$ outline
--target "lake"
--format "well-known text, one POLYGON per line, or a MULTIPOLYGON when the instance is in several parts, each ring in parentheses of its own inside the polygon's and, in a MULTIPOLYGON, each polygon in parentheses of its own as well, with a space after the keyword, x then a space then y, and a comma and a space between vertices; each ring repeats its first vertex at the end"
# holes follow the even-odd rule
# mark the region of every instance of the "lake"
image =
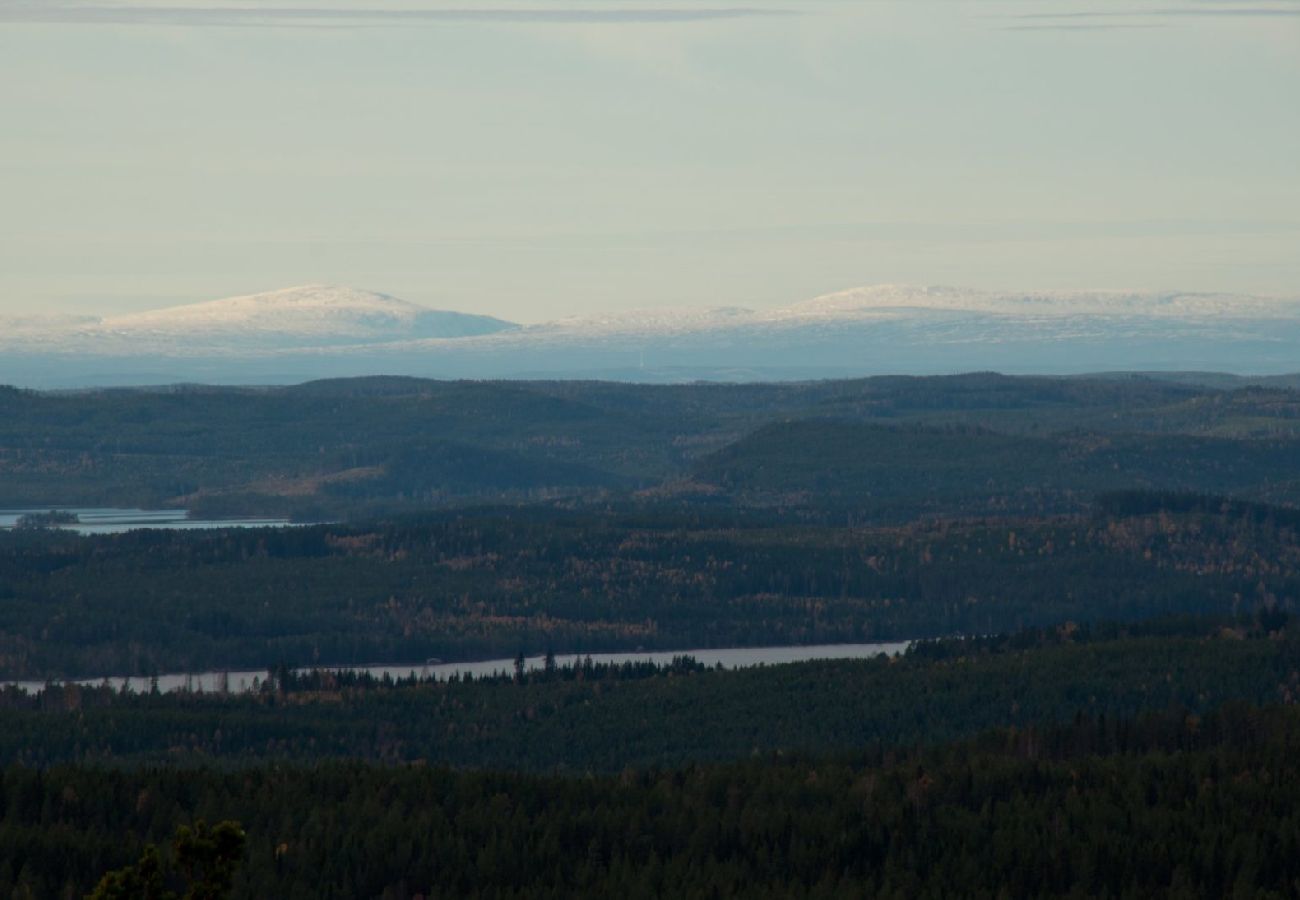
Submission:
MULTIPOLYGON (((574 665, 589 656, 594 663, 615 664, 650 661, 659 664, 669 663, 676 656, 690 655, 708 667, 719 665, 729 669, 817 660, 873 658, 881 654, 896 655, 907 649, 911 642, 743 648, 697 649, 556 655, 558 666, 574 665)), ((375 664, 355 666, 320 666, 324 670, 366 672, 381 678, 386 674, 394 679, 411 677, 446 679, 454 674, 470 673, 476 677, 513 673, 515 659, 511 657, 483 661, 428 664, 375 664)), ((241 671, 168 674, 158 676, 159 690, 166 691, 186 689, 208 692, 219 690, 223 678, 230 691, 242 692, 251 690, 255 680, 265 680, 267 669, 241 671)), ((126 684, 129 690, 143 692, 150 690, 150 677, 119 677, 75 680, 80 685, 99 685, 106 680, 116 689, 126 684)), ((0 684, 19 687, 31 692, 40 692, 46 683, 34 681, 9 681, 0 684)), ((544 656, 532 656, 525 659, 526 670, 535 672, 544 666, 544 656)))
POLYGON ((184 509, 147 510, 124 508, 87 508, 53 505, 44 507, 20 509, 0 509, 0 529, 13 528, 22 515, 46 513, 56 510, 77 514, 78 523, 52 526, 86 535, 119 533, 144 528, 181 530, 223 528, 282 527, 294 525, 288 519, 267 518, 213 519, 192 519, 184 509))

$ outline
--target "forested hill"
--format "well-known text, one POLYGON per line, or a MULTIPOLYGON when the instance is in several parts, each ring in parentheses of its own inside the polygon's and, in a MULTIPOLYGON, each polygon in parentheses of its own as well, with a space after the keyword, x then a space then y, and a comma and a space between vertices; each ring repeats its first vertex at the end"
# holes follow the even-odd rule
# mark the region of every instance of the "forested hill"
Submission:
POLYGON ((951 897, 1285 897, 1300 894, 1296 702, 1300 695, 1300 391, 1209 380, 1027 379, 977 375, 752 386, 435 382, 380 377, 270 389, 189 388, 46 394, 0 389, 0 506, 40 509, 0 535, 0 678, 36 679, 250 668, 268 674, 254 693, 134 694, 101 684, 0 689, 0 897, 81 897, 111 868, 184 865, 179 850, 144 850, 198 820, 239 820, 248 838, 234 882, 234 897, 951 897), (681 658, 669 666, 550 668, 509 678, 393 683, 320 667, 558 653, 927 639, 901 656, 720 671, 681 658), (76 505, 174 505, 209 514, 283 512, 318 522, 300 527, 152 530, 85 536, 63 529, 76 505))
POLYGON ((1177 488, 1291 503, 1297 496, 1293 460, 1300 431, 1300 391, 1285 388, 1144 378, 1014 378, 984 373, 932 378, 891 377, 795 384, 650 386, 592 382, 445 382, 385 377, 316 382, 294 387, 258 389, 194 387, 52 393, 0 389, 0 507, 101 505, 176 506, 212 513, 291 513, 306 518, 364 517, 440 505, 566 497, 596 499, 645 492, 699 503, 734 494, 749 502, 848 502, 886 516, 1036 507, 1039 512, 1078 507, 1074 496, 1100 489, 1177 488), (899 457, 925 461, 933 469, 913 479, 898 481, 899 457), (889 495, 934 488, 940 493, 914 506, 889 495), (774 461, 785 471, 779 479, 769 474, 774 461))
POLYGON ((1102 497, 1085 514, 1067 517, 927 521, 888 527, 833 527, 777 511, 642 506, 569 509, 543 506, 447 511, 393 521, 283 529, 139 532, 91 537, 35 531, 0 532, 0 675, 12 677, 83 676, 296 665, 507 657, 522 649, 529 653, 876 641, 1006 631, 1029 626, 1200 613, 1244 616, 1265 608, 1294 609, 1300 594, 1300 553, 1296 510, 1214 498, 1133 493, 1102 497))
POLYGON ((697 480, 723 487, 750 500, 808 495, 842 503, 862 502, 916 509, 938 514, 982 513, 999 504, 1007 512, 1065 511, 1079 507, 1081 500, 1119 485, 1165 491, 1203 491, 1213 486, 1220 492, 1286 503, 1300 502, 1300 437, 1266 437, 1244 440, 1216 435, 1070 433, 1046 436, 1001 433, 967 425, 935 428, 812 420, 772 424, 703 459, 693 470, 697 480))

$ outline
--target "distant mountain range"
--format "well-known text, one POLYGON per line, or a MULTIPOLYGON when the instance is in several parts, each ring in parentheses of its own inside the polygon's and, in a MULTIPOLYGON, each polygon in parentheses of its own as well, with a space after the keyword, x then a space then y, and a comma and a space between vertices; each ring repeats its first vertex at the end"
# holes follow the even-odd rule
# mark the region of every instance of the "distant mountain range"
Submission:
POLYGON ((1018 373, 1075 373, 1113 370, 1196 371, 1271 374, 1300 370, 1300 299, 1199 293, 1064 292, 1017 293, 890 285, 856 288, 773 310, 734 307, 646 310, 522 325, 486 316, 428 309, 383 294, 331 285, 313 285, 114 317, 28 317, 0 320, 0 383, 54 387, 194 381, 221 383, 282 383, 317 378, 379 373, 468 378, 573 377, 639 381, 728 380, 781 380, 891 373, 928 374, 987 369, 1018 373))
POLYGON ((62 352, 71 351, 133 356, 150 353, 181 357, 277 352, 295 349, 324 349, 341 346, 365 346, 424 339, 453 339, 489 334, 518 326, 490 317, 427 309, 387 295, 338 286, 313 285, 110 317, 49 320, 33 317, 10 321, 7 338, 0 336, 0 347, 21 351, 62 352))

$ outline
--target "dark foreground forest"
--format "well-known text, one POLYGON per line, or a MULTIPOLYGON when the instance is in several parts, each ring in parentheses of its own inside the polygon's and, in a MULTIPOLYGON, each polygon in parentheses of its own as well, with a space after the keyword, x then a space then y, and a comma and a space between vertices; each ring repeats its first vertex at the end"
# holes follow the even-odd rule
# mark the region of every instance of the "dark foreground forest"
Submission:
POLYGON ((1068 627, 917 645, 902 657, 721 671, 681 658, 670 665, 580 665, 487 679, 400 682, 327 672, 273 672, 255 695, 130 695, 103 688, 52 688, 35 698, 10 690, 0 713, 0 749, 13 762, 0 778, 0 887, 8 897, 77 897, 108 871, 130 864, 177 828, 201 821, 237 820, 248 835, 233 884, 234 897, 710 897, 1293 896, 1300 887, 1300 624, 1279 612, 1236 621, 1181 619, 1120 626, 1068 627))
POLYGON ((236 874, 234 896, 244 898, 575 897, 988 897, 1294 897, 1300 888, 1300 717, 1294 707, 1263 709, 1233 705, 1204 717, 1169 712, 1125 720, 1083 717, 1058 727, 992 730, 973 740, 922 749, 880 751, 819 758, 774 758, 582 778, 456 771, 429 767, 375 767, 352 763, 222 770, 9 768, 0 782, 4 816, 0 829, 0 889, 18 896, 78 896, 105 871, 134 861, 146 840, 161 841, 193 816, 238 819, 248 832, 247 858, 236 874))

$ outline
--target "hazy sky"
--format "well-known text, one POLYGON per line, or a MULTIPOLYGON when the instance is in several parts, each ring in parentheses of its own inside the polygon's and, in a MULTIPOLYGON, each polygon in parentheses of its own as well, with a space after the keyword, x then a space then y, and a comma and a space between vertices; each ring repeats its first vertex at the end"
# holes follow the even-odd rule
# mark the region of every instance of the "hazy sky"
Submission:
POLYGON ((855 285, 884 282, 938 283, 993 288, 1178 288, 1300 295, 1300 0, 1171 0, 1159 3, 867 0, 668 4, 652 0, 395 2, 125 3, 0 0, 0 312, 117 312, 314 282, 338 282, 385 291, 417 302, 527 321, 645 305, 776 305, 855 285))

